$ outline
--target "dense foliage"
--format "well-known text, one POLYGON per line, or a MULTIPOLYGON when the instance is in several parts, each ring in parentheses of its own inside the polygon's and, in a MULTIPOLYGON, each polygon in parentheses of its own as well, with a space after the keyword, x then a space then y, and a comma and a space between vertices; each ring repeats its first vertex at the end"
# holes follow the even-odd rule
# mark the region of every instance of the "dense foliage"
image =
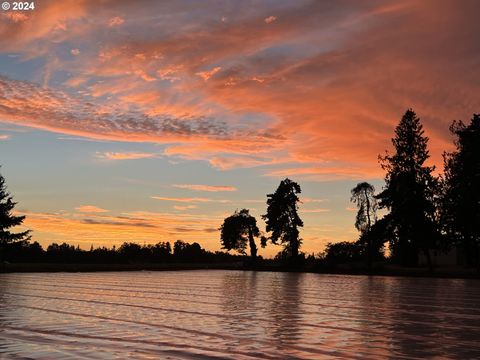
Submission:
POLYGON ((479 264, 480 226, 480 115, 475 114, 468 125, 460 121, 454 122, 450 129, 455 138, 456 151, 444 154, 444 186, 441 200, 440 215, 442 227, 447 235, 448 245, 459 245, 465 250, 467 265, 479 264))
POLYGON ((423 127, 420 120, 412 110, 408 110, 402 118, 395 130, 395 136, 392 140, 395 150, 394 154, 387 154, 380 158, 382 167, 386 172, 384 190, 377 196, 380 208, 389 210, 389 218, 390 225, 393 230, 393 235, 390 241, 390 249, 393 257, 403 265, 416 265, 418 261, 418 253, 421 249, 427 258, 431 258, 428 250, 436 246, 437 230, 435 219, 435 197, 438 186, 438 181, 432 173, 435 168, 424 164, 429 157, 427 146, 429 138, 424 135, 423 127))
POLYGON ((231 250, 237 250, 239 253, 244 254, 248 242, 250 250, 250 255, 253 261, 255 261, 257 254, 257 248, 254 238, 260 236, 260 231, 257 226, 255 217, 251 216, 248 209, 241 209, 243 210, 237 211, 232 215, 226 218, 220 228, 221 234, 220 233, 222 249, 231 250))
POLYGON ((301 240, 299 236, 299 227, 303 227, 303 222, 299 216, 298 209, 299 198, 297 194, 301 193, 301 189, 299 184, 287 178, 288 179, 282 180, 275 193, 267 195, 267 213, 261 217, 266 221, 266 231, 271 233, 270 239, 275 245, 279 242, 284 245, 291 255, 292 259, 298 257, 301 240))
POLYGON ((8 245, 18 243, 26 243, 30 239, 29 235, 30 231, 26 231, 15 233, 9 230, 10 229, 23 223, 25 216, 17 216, 13 214, 13 210, 16 204, 7 189, 4 177, 0 173, 0 260, 8 245))

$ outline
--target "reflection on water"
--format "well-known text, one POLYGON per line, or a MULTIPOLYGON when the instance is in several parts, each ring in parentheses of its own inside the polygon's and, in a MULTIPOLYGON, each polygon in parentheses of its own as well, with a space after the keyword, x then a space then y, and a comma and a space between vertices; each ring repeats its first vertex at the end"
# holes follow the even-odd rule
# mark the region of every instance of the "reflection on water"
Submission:
POLYGON ((134 358, 186 359, 316 359, 341 358, 398 359, 449 358, 469 359, 480 358, 480 280, 422 279, 282 273, 226 271, 180 271, 176 272, 139 272, 71 274, 0 274, 0 358, 82 358, 117 359, 134 358))

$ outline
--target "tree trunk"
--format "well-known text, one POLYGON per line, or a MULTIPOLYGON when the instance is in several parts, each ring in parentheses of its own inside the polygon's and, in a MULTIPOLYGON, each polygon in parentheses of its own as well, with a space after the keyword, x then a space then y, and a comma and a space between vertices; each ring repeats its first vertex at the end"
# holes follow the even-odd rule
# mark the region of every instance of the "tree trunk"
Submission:
POLYGON ((249 227, 248 231, 249 241, 250 252, 252 261, 254 263, 256 262, 257 250, 257 248, 255 243, 252 229, 249 227))
POLYGON ((292 259, 297 259, 299 254, 299 243, 298 239, 292 239, 290 242, 290 247, 292 259))
POLYGON ((370 231, 371 227, 370 206, 370 202, 367 191, 365 188, 364 193, 367 207, 366 211, 367 215, 367 227, 366 231, 367 235, 367 268, 370 270, 372 266, 372 251, 370 231))

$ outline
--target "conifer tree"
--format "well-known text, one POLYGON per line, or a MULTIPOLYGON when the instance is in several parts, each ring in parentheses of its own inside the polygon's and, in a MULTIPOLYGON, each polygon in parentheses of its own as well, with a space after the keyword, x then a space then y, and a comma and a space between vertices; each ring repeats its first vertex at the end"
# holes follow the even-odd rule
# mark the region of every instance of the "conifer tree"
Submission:
POLYGON ((441 219, 450 244, 463 246, 468 266, 479 265, 480 223, 480 114, 474 114, 470 124, 466 125, 460 121, 454 121, 449 130, 457 137, 455 142, 456 150, 450 153, 444 154, 444 189, 441 204, 441 219))
POLYGON ((3 253, 7 246, 14 243, 22 242, 26 242, 30 239, 29 230, 17 233, 11 232, 11 228, 22 224, 26 216, 17 216, 13 214, 13 210, 16 204, 7 189, 4 177, 0 173, 0 252, 3 253))
POLYGON ((419 119, 413 111, 408 109, 395 130, 395 136, 392 141, 396 152, 392 155, 387 152, 385 156, 379 156, 382 167, 386 172, 385 180, 386 184, 384 190, 377 196, 380 208, 388 209, 390 213, 388 217, 394 235, 391 240, 390 247, 393 257, 404 265, 416 265, 418 261, 418 252, 422 249, 430 267, 431 263, 429 249, 434 248, 437 237, 437 229, 435 221, 435 198, 438 181, 432 174, 434 167, 424 164, 429 157, 429 153, 427 148, 428 140, 424 133, 423 127, 419 119))

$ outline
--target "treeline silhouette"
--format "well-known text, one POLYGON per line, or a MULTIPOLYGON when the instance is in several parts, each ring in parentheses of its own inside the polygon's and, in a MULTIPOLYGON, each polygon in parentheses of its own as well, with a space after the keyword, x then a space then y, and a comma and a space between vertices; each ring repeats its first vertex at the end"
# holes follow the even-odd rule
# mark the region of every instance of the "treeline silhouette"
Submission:
POLYGON ((210 252, 202 249, 198 243, 189 244, 180 240, 175 242, 172 248, 168 242, 142 246, 132 242, 124 243, 118 248, 97 248, 86 251, 68 244, 52 244, 45 250, 36 242, 30 243, 30 232, 11 233, 10 229, 21 224, 25 217, 12 213, 16 204, 6 189, 4 178, 0 174, 0 260, 19 261, 80 262, 221 262, 245 260, 248 247, 250 255, 247 264, 252 265, 258 264, 256 238, 264 248, 268 243, 284 246, 273 261, 279 264, 301 266, 334 267, 338 264, 364 263, 369 269, 375 264, 388 262, 410 267, 419 265, 421 257, 431 270, 434 264, 432 258, 437 251, 446 253, 452 249, 457 251, 459 262, 467 267, 480 267, 480 115, 474 114, 469 125, 455 120, 449 129, 455 139, 455 151, 444 153, 444 170, 442 175, 435 175, 435 167, 426 164, 429 158, 428 141, 419 118, 410 108, 403 116, 396 128, 392 142, 395 151, 378 156, 380 165, 385 172, 385 184, 380 192, 376 193, 374 186, 366 182, 359 182, 351 191, 351 202, 357 206, 357 212, 354 225, 359 232, 359 238, 353 242, 328 243, 323 253, 307 255, 300 251, 303 240, 299 230, 304 225, 299 213, 301 186, 288 178, 281 181, 275 192, 266 196, 267 209, 262 218, 266 223, 265 232, 258 228, 257 221, 248 209, 237 210, 225 219, 219 230, 222 249, 235 251, 240 255, 233 255, 223 252, 210 252), (386 214, 380 219, 377 213, 380 208, 386 214))
POLYGON ((160 242, 156 244, 141 245, 133 242, 126 242, 118 247, 92 247, 88 250, 81 249, 80 247, 65 243, 60 244, 52 243, 45 249, 37 242, 17 242, 3 249, 3 260, 12 262, 33 263, 75 263, 98 264, 130 264, 161 263, 223 263, 242 262, 245 257, 218 251, 214 252, 205 250, 197 243, 188 243, 178 239, 171 247, 170 242, 160 242))

